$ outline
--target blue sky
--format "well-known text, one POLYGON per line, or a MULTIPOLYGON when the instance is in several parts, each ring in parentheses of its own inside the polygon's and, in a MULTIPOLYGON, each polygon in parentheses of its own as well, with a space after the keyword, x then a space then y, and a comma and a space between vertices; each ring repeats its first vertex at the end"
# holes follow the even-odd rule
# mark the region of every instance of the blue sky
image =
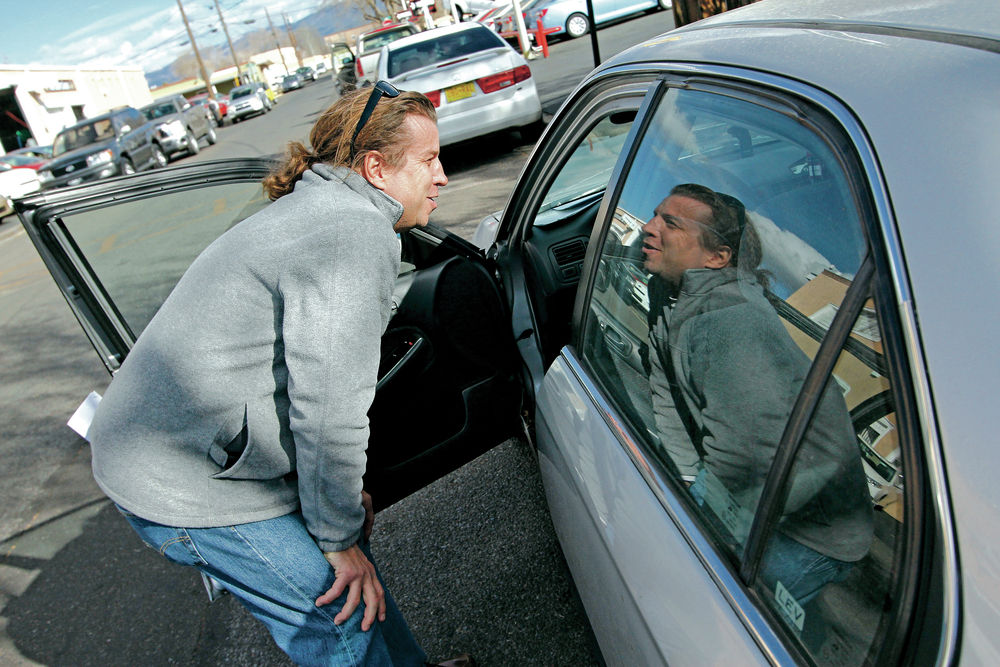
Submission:
MULTIPOLYGON (((0 24, 0 63, 18 65, 72 65, 139 66, 149 73, 171 63, 179 54, 192 52, 176 0, 5 0, 7 19, 0 24), (27 20, 16 20, 23 11, 27 13, 27 20), (9 5, 15 3, 19 6, 15 11, 9 5)), ((282 12, 286 12, 290 22, 297 21, 322 4, 322 0, 218 0, 233 41, 244 32, 267 27, 266 7, 277 30, 282 30, 282 12), (256 20, 251 24, 243 24, 250 19, 256 20)), ((225 36, 220 28, 214 0, 181 0, 195 36, 197 47, 225 44, 225 36)))

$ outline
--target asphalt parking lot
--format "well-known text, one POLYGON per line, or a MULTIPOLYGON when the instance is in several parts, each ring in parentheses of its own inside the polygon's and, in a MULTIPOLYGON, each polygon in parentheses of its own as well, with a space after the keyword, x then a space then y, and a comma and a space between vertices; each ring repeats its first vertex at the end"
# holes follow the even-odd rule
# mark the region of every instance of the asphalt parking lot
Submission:
MULTIPOLYGON (((0 590, 0 665, 288 665, 263 628, 228 595, 210 604, 195 573, 167 562, 142 545, 97 488, 90 475, 88 445, 65 426, 67 417, 90 390, 104 391, 109 379, 17 221, 7 217, 0 226, 0 387, 4 418, 0 423, 0 590)), ((372 540, 374 553, 383 574, 416 635, 432 659, 444 659, 463 651, 471 651, 482 665, 596 665, 602 662, 553 534, 534 454, 528 442, 515 438, 378 515, 372 540)), ((543 101, 551 112, 590 67, 586 58, 568 55, 566 69, 551 68, 543 101)), ((665 30, 663 12, 600 31, 626 43, 665 30)), ((220 142, 198 159, 233 156, 248 147, 241 130, 266 122, 263 118, 220 131, 220 142)), ((452 191, 473 179, 484 179, 501 206, 508 187, 489 164, 461 166, 452 191)), ((456 207, 436 221, 467 237, 480 215, 456 207)), ((588 54, 585 39, 552 48, 588 54)), ((515 156, 523 162, 529 147, 514 147, 515 156)), ((516 177, 515 165, 505 179, 516 177)))

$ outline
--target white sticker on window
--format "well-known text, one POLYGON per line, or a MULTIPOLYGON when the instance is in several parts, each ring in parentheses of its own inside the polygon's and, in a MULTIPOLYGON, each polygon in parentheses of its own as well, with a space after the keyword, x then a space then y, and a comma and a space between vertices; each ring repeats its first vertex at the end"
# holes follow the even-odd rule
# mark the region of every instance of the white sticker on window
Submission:
POLYGON ((786 616, 792 624, 801 632, 804 625, 805 614, 804 610, 782 584, 779 580, 776 585, 775 596, 778 607, 786 616))

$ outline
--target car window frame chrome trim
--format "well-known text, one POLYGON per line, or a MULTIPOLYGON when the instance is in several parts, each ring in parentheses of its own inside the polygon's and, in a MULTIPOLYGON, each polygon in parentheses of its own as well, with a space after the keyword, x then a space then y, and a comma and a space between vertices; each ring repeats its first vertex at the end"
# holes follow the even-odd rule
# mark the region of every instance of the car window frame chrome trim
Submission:
MULTIPOLYGON (((592 80, 630 73, 655 73, 672 87, 685 87, 688 80, 726 85, 747 86, 750 94, 765 97, 770 89, 786 108, 789 100, 799 99, 824 113, 837 124, 837 132, 846 139, 863 172, 860 183, 852 182, 852 188, 862 185, 874 218, 860 217, 868 242, 877 257, 878 268, 872 290, 880 289, 880 278, 887 271, 902 343, 901 360, 907 367, 899 378, 909 379, 915 411, 915 435, 924 466, 926 507, 917 509, 932 534, 924 536, 924 544, 935 539, 941 544, 935 552, 941 563, 940 624, 938 654, 939 662, 947 664, 956 658, 961 614, 958 554, 941 446, 933 406, 933 397, 923 360, 922 348, 895 218, 879 161, 862 123, 840 100, 827 92, 802 82, 755 70, 746 70, 731 66, 668 62, 652 62, 609 67, 594 74, 592 80)), ((619 200, 620 192, 606 193, 597 217, 585 260, 573 313, 573 329, 570 346, 579 346, 588 314, 586 307, 596 274, 598 253, 594 239, 602 238, 609 221, 610 202, 619 200)), ((612 177, 617 189, 621 188, 619 167, 625 167, 624 152, 612 177)), ((768 622, 761 626, 746 625, 753 636, 760 637, 760 626, 773 633, 768 622)), ((921 556, 910 540, 907 557, 910 562, 921 556)), ((624 151, 631 153, 637 148, 634 136, 630 136, 624 151)), ((621 444, 631 457, 634 442, 621 444)), ((633 132, 644 119, 641 110, 633 126, 633 132)), ((909 500, 905 511, 912 515, 915 501, 909 500)), ((798 120, 810 125, 809 119, 799 115, 798 120)), ((589 82, 583 82, 576 92, 584 89, 589 82)), ((926 599, 926 590, 920 589, 920 596, 926 599)), ((906 590, 917 591, 912 585, 906 590)))

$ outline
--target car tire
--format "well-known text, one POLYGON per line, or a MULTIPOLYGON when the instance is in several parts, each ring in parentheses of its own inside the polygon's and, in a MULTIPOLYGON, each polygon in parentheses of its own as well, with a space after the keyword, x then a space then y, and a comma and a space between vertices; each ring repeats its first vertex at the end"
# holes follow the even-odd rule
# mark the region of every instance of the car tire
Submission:
POLYGON ((154 143, 152 147, 153 157, 153 168, 162 168, 167 166, 169 159, 159 144, 154 143))
POLYGON ((667 10, 671 9, 673 4, 672 0, 658 0, 658 6, 660 10, 667 10))
POLYGON ((119 175, 127 175, 134 174, 136 170, 132 162, 129 158, 125 157, 120 160, 119 165, 119 175))
POLYGON ((189 128, 187 131, 188 155, 192 156, 197 155, 200 151, 200 147, 197 139, 189 128))
POLYGON ((566 33, 571 38, 578 38, 588 33, 590 28, 588 17, 581 13, 573 13, 568 18, 566 22, 566 33))
POLYGON ((208 131, 206 135, 207 141, 209 145, 214 145, 217 141, 217 135, 214 127, 209 127, 208 131))

